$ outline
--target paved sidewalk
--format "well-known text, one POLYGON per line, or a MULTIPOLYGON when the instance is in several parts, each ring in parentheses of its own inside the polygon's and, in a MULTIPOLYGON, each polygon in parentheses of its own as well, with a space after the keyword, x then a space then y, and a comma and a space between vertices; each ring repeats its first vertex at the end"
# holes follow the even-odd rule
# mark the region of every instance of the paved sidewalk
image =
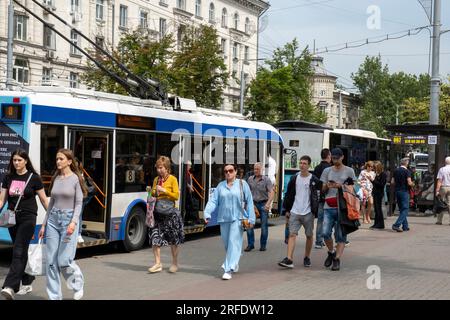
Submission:
MULTIPOLYGON (((302 229, 295 253, 295 268, 291 270, 284 270, 276 264, 286 255, 283 218, 278 218, 278 225, 269 227, 269 242, 267 251, 261 253, 258 246, 254 251, 243 253, 239 272, 229 281, 221 280, 224 251, 220 237, 215 233, 188 241, 182 246, 180 254, 180 269, 178 273, 171 274, 167 272, 170 265, 170 248, 162 249, 163 272, 156 274, 147 274, 147 268, 152 265, 153 257, 150 248, 130 253, 118 253, 110 249, 91 249, 91 251, 80 251, 78 262, 86 278, 85 299, 277 299, 425 299, 450 299, 450 227, 446 216, 443 225, 437 226, 433 217, 410 217, 410 232, 396 233, 389 229, 381 231, 368 230, 369 225, 363 225, 360 230, 349 236, 350 244, 345 250, 341 263, 341 271, 333 272, 323 267, 326 249, 312 249, 312 268, 303 268, 304 233, 302 229), (367 273, 368 266, 379 266, 381 273, 381 288, 372 290, 367 289, 367 279, 372 275, 367 273)), ((40 277, 34 284, 34 291, 29 295, 18 299, 46 299, 45 287, 45 278, 40 277)), ((389 217, 386 221, 386 226, 390 227, 397 217, 389 217)), ((64 297, 71 298, 72 294, 64 287, 64 297)), ((2 267, 0 276, 3 280, 5 272, 2 267)), ((259 228, 255 236, 259 240, 259 228)))

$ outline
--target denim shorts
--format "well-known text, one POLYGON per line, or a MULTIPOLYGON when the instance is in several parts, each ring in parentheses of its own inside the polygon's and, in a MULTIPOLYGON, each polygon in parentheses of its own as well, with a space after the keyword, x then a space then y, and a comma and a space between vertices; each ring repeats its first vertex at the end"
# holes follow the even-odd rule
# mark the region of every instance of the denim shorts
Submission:
POLYGON ((332 232, 334 227, 334 234, 336 243, 346 243, 347 239, 346 235, 343 234, 341 226, 338 222, 338 208, 328 208, 324 210, 324 218, 322 228, 322 233, 325 240, 332 240, 332 232))

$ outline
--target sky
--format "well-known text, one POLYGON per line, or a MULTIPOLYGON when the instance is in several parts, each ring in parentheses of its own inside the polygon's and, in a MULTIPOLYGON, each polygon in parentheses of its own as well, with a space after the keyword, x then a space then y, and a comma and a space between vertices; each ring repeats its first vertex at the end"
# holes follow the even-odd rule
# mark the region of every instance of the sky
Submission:
MULTIPOLYGON (((398 37, 407 34, 410 28, 412 34, 418 31, 412 29, 430 25, 427 15, 418 0, 271 0, 269 9, 262 17, 259 38, 259 58, 270 57, 273 50, 297 38, 301 49, 308 45, 312 52, 315 43, 316 50, 333 49, 343 48, 346 43, 369 38, 369 42, 379 40, 387 36, 398 37)), ((324 58, 324 67, 329 73, 338 77, 338 83, 351 91, 354 86, 350 75, 356 72, 367 55, 373 56, 381 55, 383 64, 387 64, 391 73, 401 71, 412 74, 431 73, 431 59, 429 63, 430 32, 426 29, 422 29, 418 34, 367 45, 335 52, 327 52, 318 54, 324 58)), ((440 52, 440 76, 445 82, 450 75, 450 32, 441 34, 440 52)), ((441 0, 442 6, 441 22, 442 26, 442 31, 450 29, 450 0, 441 0)), ((364 41, 359 41, 351 45, 357 45, 364 41)))

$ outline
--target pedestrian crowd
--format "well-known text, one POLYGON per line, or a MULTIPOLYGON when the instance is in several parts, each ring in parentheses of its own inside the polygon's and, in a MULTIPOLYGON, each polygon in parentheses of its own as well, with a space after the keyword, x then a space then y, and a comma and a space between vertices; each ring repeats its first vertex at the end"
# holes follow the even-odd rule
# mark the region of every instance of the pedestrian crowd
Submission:
MULTIPOLYGON (((408 217, 410 196, 409 190, 414 186, 408 158, 403 158, 391 176, 386 173, 380 161, 367 161, 357 179, 354 169, 344 165, 344 152, 339 148, 321 150, 321 163, 310 172, 311 158, 308 154, 301 156, 299 162, 300 170, 289 179, 282 206, 286 217, 286 257, 277 263, 281 268, 294 269, 294 255, 297 237, 303 226, 306 240, 302 262, 304 267, 312 267, 311 254, 312 248, 320 249, 326 247, 324 266, 334 271, 339 271, 345 247, 349 244, 347 236, 358 229, 362 223, 371 223, 371 212, 374 207, 374 222, 370 229, 377 230, 385 228, 382 208, 387 185, 394 191, 400 215, 391 228, 396 232, 409 231, 408 217)), ((73 292, 73 299, 78 300, 84 296, 84 279, 82 271, 75 261, 83 208, 88 197, 88 177, 84 176, 82 167, 70 149, 61 149, 57 151, 55 172, 50 182, 48 200, 41 177, 35 170, 27 153, 20 148, 11 154, 7 173, 2 182, 0 198, 0 209, 7 201, 9 210, 14 210, 17 218, 15 225, 8 228, 13 244, 12 262, 0 293, 7 299, 14 299, 15 294, 23 295, 31 292, 35 277, 25 272, 30 242, 34 235, 38 210, 36 195, 47 213, 37 236, 46 242, 45 259, 46 288, 49 299, 59 300, 63 298, 60 279, 62 275, 73 292)), ((238 272, 242 251, 249 252, 255 249, 255 236, 253 228, 258 217, 261 223, 259 251, 267 251, 269 235, 268 221, 275 197, 275 180, 264 173, 263 163, 254 163, 253 172, 244 179, 239 173, 236 165, 231 163, 223 166, 224 180, 219 183, 209 198, 204 210, 204 220, 207 225, 214 217, 219 225, 225 253, 222 279, 229 280, 238 272), (243 251, 244 232, 247 236, 247 246, 243 251)), ((180 194, 177 178, 171 174, 171 159, 162 155, 156 162, 157 176, 148 188, 149 196, 146 222, 149 227, 149 240, 154 256, 154 264, 147 269, 149 273, 162 272, 161 247, 170 246, 172 257, 169 272, 175 273, 179 270, 178 256, 181 245, 184 241, 184 222, 177 204, 180 194)), ((446 157, 444 166, 437 173, 436 198, 441 198, 446 208, 438 216, 437 224, 442 224, 444 211, 450 213, 450 173, 450 157, 446 157)))

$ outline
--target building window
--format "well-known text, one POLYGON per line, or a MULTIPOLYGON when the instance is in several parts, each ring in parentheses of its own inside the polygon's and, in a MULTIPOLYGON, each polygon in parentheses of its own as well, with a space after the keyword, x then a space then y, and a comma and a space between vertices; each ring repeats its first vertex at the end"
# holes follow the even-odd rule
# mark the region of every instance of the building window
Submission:
POLYGON ((195 5, 195 14, 197 17, 201 17, 201 0, 196 0, 195 5))
POLYGON ((250 32, 250 19, 247 17, 245 21, 245 33, 249 34, 250 32))
POLYGON ((16 82, 24 84, 28 84, 29 80, 29 65, 28 60, 20 58, 16 58, 14 63, 13 70, 13 78, 16 82))
POLYGON ((49 27, 45 26, 44 27, 44 46, 46 49, 55 50, 56 50, 56 35, 49 27))
POLYGON ((14 39, 19 40, 26 41, 27 39, 27 17, 23 15, 14 15, 14 39))
POLYGON ((234 42, 232 52, 232 56, 234 60, 237 60, 238 58, 238 43, 236 42, 234 42))
POLYGON ((54 8, 54 0, 43 0, 43 4, 51 8, 54 8))
POLYGON ((245 46, 244 57, 244 61, 247 62, 249 61, 249 46, 245 46))
POLYGON ((82 0, 71 0, 71 12, 79 12, 81 11, 80 2, 82 0))
POLYGON ((180 50, 183 44, 184 37, 186 29, 187 28, 183 25, 181 25, 178 27, 177 36, 177 46, 178 50, 180 50))
POLYGON ((79 86, 79 77, 77 73, 71 72, 70 73, 69 80, 70 88, 78 88, 79 86))
POLYGON ((127 26, 128 7, 123 5, 120 5, 120 11, 119 22, 119 26, 123 28, 126 28, 127 26))
POLYGON ((237 29, 238 29, 239 25, 239 14, 236 12, 234 15, 234 28, 237 29))
POLYGON ((227 40, 223 38, 221 40, 221 49, 223 57, 226 58, 226 42, 227 40))
POLYGON ((185 10, 186 10, 186 4, 185 0, 177 0, 176 4, 178 9, 185 10))
MULTIPOLYGON (((71 33, 71 42, 76 45, 79 46, 80 46, 80 38, 78 33, 74 30, 72 30, 71 33)), ((70 54, 79 55, 80 53, 78 49, 75 46, 71 45, 70 48, 70 54)))
POLYGON ((215 23, 215 7, 213 3, 210 3, 209 10, 209 22, 211 23, 215 23))
POLYGON ((166 19, 160 18, 159 22, 159 26, 160 36, 161 38, 165 36, 166 34, 167 28, 167 24, 166 19))
POLYGON ((142 28, 146 29, 148 26, 148 12, 141 10, 140 13, 140 20, 139 27, 142 28))
POLYGON ((104 0, 96 0, 96 19, 99 20, 104 20, 104 0))
POLYGON ((43 86, 47 86, 51 85, 52 75, 52 68, 45 68, 44 66, 42 73, 42 84, 43 86))
POLYGON ((221 26, 224 28, 228 27, 227 26, 228 19, 227 18, 227 9, 225 8, 224 7, 222 11, 221 26))
POLYGON ((326 95, 326 91, 325 90, 321 90, 320 92, 320 96, 325 96, 326 95))

